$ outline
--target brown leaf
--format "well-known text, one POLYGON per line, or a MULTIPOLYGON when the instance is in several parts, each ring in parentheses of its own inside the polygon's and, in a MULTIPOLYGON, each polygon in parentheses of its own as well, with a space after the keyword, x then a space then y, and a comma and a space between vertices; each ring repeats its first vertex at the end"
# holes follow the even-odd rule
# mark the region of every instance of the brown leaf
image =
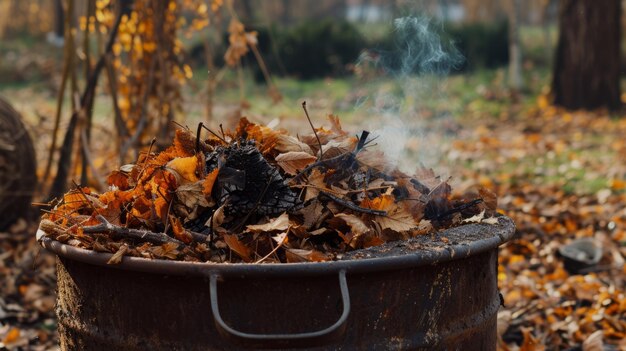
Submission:
POLYGON ((277 231, 286 231, 290 225, 289 215, 285 212, 278 217, 272 219, 268 222, 264 224, 248 225, 246 231, 249 232, 256 232, 254 233, 277 231))
POLYGON ((331 131, 338 135, 343 136, 348 134, 347 132, 343 130, 340 121, 339 117, 335 115, 329 114, 327 117, 331 125, 331 131))
POLYGON ((360 218, 354 215, 350 214, 343 213, 339 213, 334 216, 343 220, 350 228, 352 233, 356 235, 357 237, 366 233, 372 230, 360 218))
POLYGON ((322 203, 318 201, 313 201, 312 203, 303 208, 299 211, 303 216, 304 220, 303 225, 307 230, 309 230, 318 225, 319 221, 323 218, 323 211, 324 207, 322 203))
POLYGON ((111 172, 107 178, 107 184, 110 186, 114 186, 121 190, 128 190, 129 188, 129 176, 126 174, 122 172, 115 170, 111 172))
POLYGON ((319 262, 328 261, 330 258, 325 254, 319 251, 315 250, 293 249, 286 249, 285 251, 287 262, 293 263, 302 262, 319 262))
POLYGON ((487 210, 488 215, 492 216, 495 212, 497 209, 497 202, 498 204, 497 196, 495 193, 486 188, 482 187, 481 186, 478 190, 479 195, 482 200, 484 205, 488 211, 487 210))
POLYGON ((225 242, 231 250, 239 256, 246 262, 250 262, 251 260, 252 249, 251 249, 238 239, 237 235, 233 234, 224 234, 223 237, 225 242))
POLYGON ((409 231, 418 227, 418 224, 412 215, 401 206, 395 204, 386 209, 388 215, 384 216, 375 216, 375 221, 380 225, 382 229, 389 229, 400 232, 405 231, 409 231))
POLYGON ((358 137, 348 137, 343 139, 332 140, 327 143, 323 145, 323 158, 327 159, 352 152, 356 147, 358 143, 358 137))
POLYGON ((118 264, 122 262, 122 259, 125 254, 129 249, 129 245, 124 244, 119 247, 119 249, 112 256, 107 262, 107 264, 118 264))
POLYGON ((278 165, 288 174, 293 175, 297 175, 299 171, 301 171, 316 160, 316 157, 309 154, 305 152, 299 152, 293 151, 278 155, 275 159, 278 165))
POLYGON ((320 190, 325 190, 327 189, 326 185, 324 181, 324 175, 317 169, 313 169, 308 177, 308 185, 311 185, 306 187, 305 198, 305 202, 317 197, 319 194, 320 190))
POLYGON ((545 347, 533 336, 531 328, 521 328, 523 336, 523 341, 520 347, 519 351, 544 351, 545 347))
POLYGON ((314 154, 310 147, 306 144, 300 141, 294 137, 284 134, 277 134, 277 140, 275 146, 275 150, 281 153, 296 152, 304 152, 311 155, 314 154))
POLYGON ((176 190, 176 195, 177 199, 189 209, 194 209, 199 206, 206 207, 210 207, 211 205, 207 200, 204 194, 203 189, 203 180, 200 180, 193 183, 185 183, 179 186, 176 190))
POLYGON ((174 243, 169 242, 162 245, 152 247, 148 250, 153 254, 158 257, 163 257, 171 259, 176 259, 180 253, 178 249, 178 245, 174 243))

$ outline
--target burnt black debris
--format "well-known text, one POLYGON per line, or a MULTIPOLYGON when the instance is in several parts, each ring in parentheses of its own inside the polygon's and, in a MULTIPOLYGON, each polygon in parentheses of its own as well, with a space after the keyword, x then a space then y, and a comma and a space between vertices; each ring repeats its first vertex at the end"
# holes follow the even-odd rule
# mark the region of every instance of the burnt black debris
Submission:
POLYGON ((234 142, 226 147, 220 147, 207 156, 207 169, 210 173, 217 166, 220 170, 214 191, 219 205, 226 204, 225 213, 236 215, 247 215, 251 213, 261 215, 277 215, 296 207, 300 202, 297 194, 290 189, 276 167, 269 164, 255 145, 254 140, 234 142))

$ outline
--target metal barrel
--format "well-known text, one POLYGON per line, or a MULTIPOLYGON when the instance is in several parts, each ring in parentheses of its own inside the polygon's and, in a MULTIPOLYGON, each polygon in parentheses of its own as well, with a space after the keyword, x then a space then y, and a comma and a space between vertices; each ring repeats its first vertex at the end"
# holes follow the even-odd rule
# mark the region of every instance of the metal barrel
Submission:
POLYGON ((275 264, 219 264, 178 262, 125 258, 120 265, 105 265, 110 255, 79 249, 44 239, 42 245, 57 254, 58 295, 56 308, 62 350, 251 350, 255 349, 360 350, 496 350, 496 316, 500 303, 497 287, 497 246, 511 238, 515 231, 512 220, 501 216, 497 225, 471 224, 437 234, 447 238, 447 245, 437 238, 425 237, 352 253, 340 261, 319 263, 275 264))

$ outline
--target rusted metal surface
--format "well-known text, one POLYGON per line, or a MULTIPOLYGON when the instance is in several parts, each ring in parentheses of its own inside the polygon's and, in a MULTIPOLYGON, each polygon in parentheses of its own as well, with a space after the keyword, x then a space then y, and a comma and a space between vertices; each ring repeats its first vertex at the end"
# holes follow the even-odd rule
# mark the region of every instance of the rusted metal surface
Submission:
POLYGON ((44 240, 42 245, 58 254, 58 296, 57 313, 63 350, 246 350, 258 348, 289 349, 299 347, 317 350, 496 350, 496 315, 499 305, 497 286, 497 246, 512 237, 515 228, 509 218, 501 217, 498 225, 468 225, 440 233, 448 239, 447 244, 437 238, 425 237, 350 254, 341 261, 323 263, 273 264, 199 264, 126 258, 117 266, 106 266, 109 254, 95 253, 44 240))

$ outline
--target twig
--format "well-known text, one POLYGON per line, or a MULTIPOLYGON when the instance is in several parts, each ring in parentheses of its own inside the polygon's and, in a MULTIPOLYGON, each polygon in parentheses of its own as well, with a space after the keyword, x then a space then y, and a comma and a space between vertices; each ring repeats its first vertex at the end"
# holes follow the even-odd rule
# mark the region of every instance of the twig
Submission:
POLYGON ((455 213, 457 213, 476 205, 484 201, 480 198, 478 198, 466 203, 462 204, 447 211, 443 213, 438 215, 437 218, 439 220, 443 219, 455 213))
POLYGON ((323 153, 321 141, 313 125, 307 110, 306 105, 306 101, 302 101, 302 107, 309 123, 318 142, 320 154, 317 161, 322 160, 323 153))
POLYGON ((115 225, 109 222, 106 218, 101 215, 97 215, 96 218, 102 223, 98 225, 83 227, 83 233, 101 233, 106 232, 123 236, 133 239, 143 240, 158 244, 173 243, 180 245, 184 245, 184 243, 165 234, 152 232, 147 230, 143 230, 127 228, 115 225))
POLYGON ((348 208, 354 211, 374 215, 383 216, 387 216, 387 212, 385 211, 366 208, 361 207, 351 202, 342 199, 324 191, 320 191, 320 195, 323 195, 334 201, 339 204, 348 208))
POLYGON ((76 188, 83 196, 88 205, 89 205, 96 214, 100 215, 99 211, 98 210, 89 199, 86 194, 78 184, 77 184, 73 179, 72 182, 76 188))
POLYGON ((228 144, 228 143, 225 139, 221 137, 216 133, 212 131, 212 130, 205 126, 201 123, 201 127, 207 130, 208 131, 217 138, 226 144, 228 144))
MULTIPOLYGON (((287 238, 287 236, 285 236, 277 246, 270 252, 265 256, 253 263, 257 264, 262 262, 271 256, 283 245, 287 238)), ((272 239, 273 238, 269 238, 270 242, 272 239)))
POLYGON ((200 142, 201 132, 203 124, 202 122, 199 122, 196 133, 196 134, 195 153, 198 154, 200 150, 200 142))

